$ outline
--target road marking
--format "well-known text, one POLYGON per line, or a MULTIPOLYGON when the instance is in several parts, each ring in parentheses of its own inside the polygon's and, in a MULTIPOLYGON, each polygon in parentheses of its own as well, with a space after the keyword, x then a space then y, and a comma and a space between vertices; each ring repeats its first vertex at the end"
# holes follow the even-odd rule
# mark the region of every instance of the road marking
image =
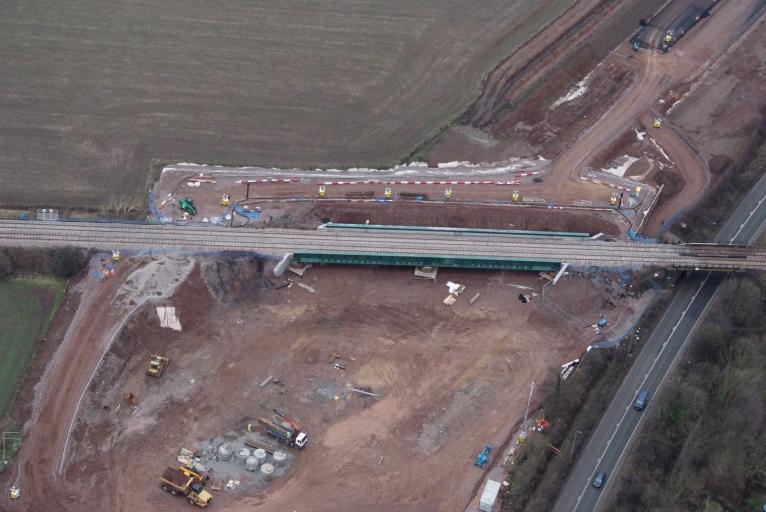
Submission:
MULTIPOLYGON (((692 296, 687 306, 682 312, 680 317, 673 328, 670 334, 666 339, 641 383, 638 389, 642 389, 652 371, 670 339, 674 336, 676 328, 678 327, 686 315, 691 305, 696 299, 699 293, 706 283, 711 274, 708 273, 696 291, 692 296)), ((625 412, 618 422, 610 438, 608 439, 606 447, 598 458, 596 467, 588 478, 586 486, 578 497, 575 510, 579 507, 579 503, 587 490, 591 480, 595 475, 598 470, 598 466, 601 462, 607 451, 618 430, 628 413, 629 407, 626 407, 625 412)), ((638 393, 635 393, 634 400, 638 393)), ((607 485, 605 482, 604 488, 607 485)))
MULTIPOLYGON (((711 275, 711 273, 708 273, 698 289, 692 297, 692 299, 687 307, 683 312, 684 316, 690 307, 711 275)), ((643 413, 630 433, 624 447, 627 448, 627 447, 645 416, 643 413)), ((657 386, 658 391, 666 376, 667 376, 680 353, 681 346, 679 350, 671 362, 667 372, 663 374, 657 386)), ((687 337, 691 335, 697 324, 704 315, 702 314, 696 318, 690 329, 689 334, 687 337)), ((623 449, 614 465, 613 469, 618 468, 621 460, 627 450, 623 449)), ((604 493, 600 493, 597 498, 594 504, 593 511, 597 510, 600 500, 604 493)), ((702 313, 710 306, 710 300, 705 306, 702 313)), ((647 410, 648 408, 649 404, 647 404, 647 410)))
POLYGON ((739 227, 739 228, 729 241, 729 244, 733 244, 736 239, 746 224, 747 224, 754 214, 759 208, 766 198, 764 195, 758 202, 753 210, 749 214, 745 220, 739 227))

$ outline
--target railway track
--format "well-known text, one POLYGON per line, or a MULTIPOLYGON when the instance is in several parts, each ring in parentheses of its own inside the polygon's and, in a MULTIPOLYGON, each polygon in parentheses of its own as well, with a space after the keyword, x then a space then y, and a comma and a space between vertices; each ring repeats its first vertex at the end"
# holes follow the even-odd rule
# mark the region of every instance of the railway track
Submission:
POLYGON ((522 237, 448 233, 348 231, 277 229, 232 229, 223 227, 190 225, 109 224, 86 222, 0 221, 0 246, 73 246, 106 250, 115 248, 141 250, 180 250, 194 252, 248 252, 276 256, 285 253, 323 253, 337 255, 408 255, 449 258, 479 258, 566 263, 581 266, 612 267, 671 267, 693 269, 741 270, 745 269, 766 270, 766 250, 746 246, 641 244, 632 242, 548 237, 522 237))

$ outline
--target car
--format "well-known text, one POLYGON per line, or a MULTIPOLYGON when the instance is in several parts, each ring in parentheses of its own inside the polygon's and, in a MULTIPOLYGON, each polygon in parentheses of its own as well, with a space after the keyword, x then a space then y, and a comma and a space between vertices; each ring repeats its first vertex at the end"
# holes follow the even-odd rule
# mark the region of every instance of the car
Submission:
POLYGON ((597 489, 599 489, 604 485, 606 478, 606 473, 603 471, 601 471, 597 473, 592 482, 592 486, 597 489))
POLYGON ((639 393, 634 403, 634 409, 638 411, 642 411, 645 407, 648 399, 648 392, 646 389, 642 389, 639 393))

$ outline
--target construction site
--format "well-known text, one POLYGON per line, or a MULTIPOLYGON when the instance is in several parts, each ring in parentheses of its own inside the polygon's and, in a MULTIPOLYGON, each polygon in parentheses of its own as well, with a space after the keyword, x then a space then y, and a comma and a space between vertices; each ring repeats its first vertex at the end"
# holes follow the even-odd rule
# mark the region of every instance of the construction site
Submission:
MULTIPOLYGON (((126 310, 134 311, 103 355, 67 345, 58 368, 95 368, 70 431, 42 453, 26 453, 25 470, 49 472, 67 481, 68 494, 40 502, 35 498, 45 491, 28 481, 18 505, 33 503, 36 510, 62 510, 85 502, 98 508, 119 510, 137 506, 184 510, 188 503, 165 495, 157 478, 167 468, 187 467, 203 475, 215 509, 238 510, 260 505, 269 510, 337 510, 338 506, 376 510, 456 509, 455 504, 469 502, 482 472, 471 464, 474 456, 486 442, 503 447, 523 411, 530 382, 580 354, 592 342, 616 336, 633 324, 654 292, 641 293, 619 275, 573 274, 563 277, 553 290, 548 279, 529 273, 497 273, 440 270, 435 279, 413 277, 412 270, 334 267, 295 268, 279 280, 271 274, 274 263, 252 258, 123 258, 113 276, 103 281, 92 278, 81 283, 82 303, 94 301, 91 310, 79 309, 67 333, 83 346, 101 346, 126 310), (449 282, 457 282, 464 289, 448 307, 449 282), (97 326, 87 320, 91 314, 104 319, 97 326), (594 328, 603 316, 610 324, 602 329, 594 328), (299 429, 290 442, 279 436, 299 429), (443 481, 462 482, 445 491, 443 481), (561 324, 561 315, 581 320, 561 324)), ((56 387, 50 390, 62 404, 77 389, 56 387)), ((44 414, 37 421, 55 431, 57 423, 44 414)))
MULTIPOLYGON (((145 249, 142 241, 125 238, 111 253, 98 246, 88 268, 69 283, 64 299, 12 408, 14 418, 24 418, 24 440, 0 479, 12 499, 0 507, 11 511, 194 510, 194 507, 233 511, 494 511, 526 437, 547 428, 538 385, 555 374, 563 384, 590 349, 615 345, 632 332, 650 306, 671 295, 680 270, 614 265, 550 265, 541 254, 515 267, 333 264, 330 259, 309 260, 253 246, 245 251, 216 246, 212 234, 206 251, 191 242, 145 249)), ((386 168, 282 169, 254 161, 251 167, 217 165, 216 162, 158 163, 140 229, 162 225, 192 230, 201 241, 208 236, 204 229, 226 239, 227 234, 301 230, 451 228, 450 236, 542 237, 648 245, 683 242, 677 236, 693 207, 749 152, 750 130, 763 125, 759 112, 766 108, 766 3, 760 0, 673 1, 637 7, 631 2, 581 2, 496 66, 478 99, 459 119, 402 164, 386 168), (572 50, 612 44, 590 64, 570 59, 572 50), (619 42, 603 37, 619 27, 619 42), (743 62, 757 63, 757 74, 743 62)), ((43 210, 41 221, 66 220, 71 211, 43 210)), ((734 266, 746 256, 727 256, 734 266)))

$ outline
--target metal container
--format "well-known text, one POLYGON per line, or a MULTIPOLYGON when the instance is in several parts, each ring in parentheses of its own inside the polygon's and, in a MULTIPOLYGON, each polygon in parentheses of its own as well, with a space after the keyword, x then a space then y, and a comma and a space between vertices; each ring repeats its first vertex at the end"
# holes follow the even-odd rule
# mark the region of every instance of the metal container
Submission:
POLYGON ((252 472, 256 471, 259 467, 259 462, 257 458, 253 456, 251 456, 246 459, 245 464, 246 470, 252 472))
POLYGON ((261 474, 264 480, 272 480, 274 476, 275 468, 273 464, 267 463, 263 463, 260 468, 261 474))
POLYGON ((286 462, 287 458, 287 454, 285 452, 281 451, 277 450, 279 451, 275 451, 272 457, 273 458, 273 462, 275 466, 284 466, 286 462))
POLYGON ((220 459, 224 461, 228 461, 232 459, 233 453, 232 447, 228 444, 222 444, 218 449, 218 454, 220 459))
POLYGON ((239 449, 237 453, 237 459, 239 463, 244 464, 245 464, 247 459, 251 454, 249 449, 245 447, 239 449))
POLYGON ((258 461, 259 466, 266 462, 267 454, 267 453, 264 449, 260 448, 254 450, 253 455, 258 461))

